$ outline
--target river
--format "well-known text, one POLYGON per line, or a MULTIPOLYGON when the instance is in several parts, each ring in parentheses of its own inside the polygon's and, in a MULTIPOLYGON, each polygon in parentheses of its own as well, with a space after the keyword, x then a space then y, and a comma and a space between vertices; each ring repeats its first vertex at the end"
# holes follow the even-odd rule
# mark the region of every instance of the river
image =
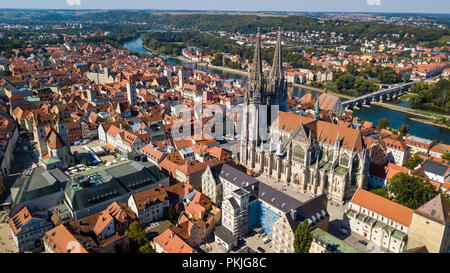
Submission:
MULTIPOLYGON (((377 106, 372 105, 369 107, 363 107, 359 110, 354 110, 354 115, 359 117, 363 120, 371 121, 376 125, 379 119, 384 117, 390 120, 390 126, 394 128, 398 128, 403 124, 409 125, 409 132, 417 136, 433 140, 442 141, 445 143, 450 144, 450 130, 419 122, 410 119, 409 117, 417 117, 408 114, 377 106)), ((198 66, 197 69, 221 75, 225 75, 230 78, 236 79, 247 80, 245 76, 212 68, 207 68, 202 66, 198 66)), ((149 52, 142 46, 142 39, 140 36, 138 39, 124 43, 124 48, 141 53, 149 52)), ((311 93, 314 95, 319 95, 322 93, 299 87, 291 87, 287 90, 296 97, 301 97, 307 93, 311 93)), ((177 59, 170 59, 169 62, 173 65, 179 65, 183 64, 190 67, 193 64, 185 63, 177 59)))

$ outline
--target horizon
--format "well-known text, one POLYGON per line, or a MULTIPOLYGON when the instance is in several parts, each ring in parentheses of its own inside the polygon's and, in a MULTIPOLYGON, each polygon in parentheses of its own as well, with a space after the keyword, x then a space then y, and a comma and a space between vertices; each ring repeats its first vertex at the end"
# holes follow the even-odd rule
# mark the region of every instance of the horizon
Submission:
POLYGON ((203 10, 199 9, 153 9, 145 8, 141 9, 131 8, 89 8, 85 9, 59 8, 0 8, 0 11, 65 11, 78 12, 101 11, 138 11, 161 12, 204 12, 209 13, 213 12, 228 13, 277 13, 308 14, 309 13, 326 14, 330 13, 341 14, 339 13, 348 14, 403 14, 420 15, 424 14, 429 15, 446 15, 450 16, 450 12, 446 13, 430 12, 413 12, 391 11, 323 11, 301 11, 279 10, 233 10, 207 9, 203 10))
POLYGON ((125 3, 121 1, 95 0, 96 1, 78 0, 46 0, 37 2, 32 0, 0 0, 0 10, 35 10, 76 11, 102 10, 107 11, 113 10, 132 11, 145 11, 194 12, 240 12, 255 13, 262 12, 266 13, 270 12, 281 13, 370 13, 419 14, 433 14, 450 15, 450 6, 447 1, 441 0, 432 0, 426 1, 410 0, 318 0, 313 2, 292 0, 281 0, 276 2, 268 1, 249 0, 244 2, 237 0, 231 0, 224 2, 220 2, 205 0, 195 0, 188 2, 181 0, 176 0, 169 2, 150 3, 144 0, 130 0, 125 3), (177 6, 177 10, 172 8, 177 6), (279 7, 283 7, 282 11, 279 7))

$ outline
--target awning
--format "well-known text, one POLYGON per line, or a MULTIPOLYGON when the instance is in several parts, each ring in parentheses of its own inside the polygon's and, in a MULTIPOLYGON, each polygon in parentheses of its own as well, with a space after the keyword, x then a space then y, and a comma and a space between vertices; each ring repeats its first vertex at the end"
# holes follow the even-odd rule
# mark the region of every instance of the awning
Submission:
POLYGON ((106 147, 107 147, 111 150, 113 151, 117 148, 109 143, 106 143, 106 147))

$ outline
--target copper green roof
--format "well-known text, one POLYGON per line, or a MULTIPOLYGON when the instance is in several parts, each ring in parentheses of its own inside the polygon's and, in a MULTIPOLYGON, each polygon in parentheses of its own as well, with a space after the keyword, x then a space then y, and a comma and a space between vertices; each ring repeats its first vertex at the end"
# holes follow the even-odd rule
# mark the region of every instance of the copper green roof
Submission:
POLYGON ((332 163, 330 162, 322 163, 321 161, 321 165, 320 163, 319 168, 322 170, 329 171, 331 169, 332 163))
POLYGON ((368 216, 363 222, 369 224, 371 227, 374 223, 375 225, 375 223, 377 220, 373 218, 368 216))
POLYGON ((78 174, 85 174, 85 178, 89 181, 87 186, 80 186, 74 179, 65 186, 65 191, 72 204, 73 210, 75 211, 109 200, 119 197, 144 187, 157 183, 166 178, 166 175, 153 164, 149 162, 126 161, 122 161, 107 167, 101 167, 92 169, 87 172, 83 172, 78 174))
POLYGON ((335 172, 338 174, 343 175, 347 172, 347 169, 345 167, 339 166, 335 168, 335 172))
POLYGON ((387 224, 384 228, 383 226, 383 230, 386 231, 387 234, 391 234, 395 229, 392 227, 388 225, 387 224))
POLYGON ((357 212, 355 210, 349 209, 351 210, 347 211, 347 215, 351 217, 355 217, 354 216, 357 212))
POLYGON ((326 247, 326 249, 332 252, 337 253, 360 253, 362 252, 347 243, 319 228, 316 228, 311 232, 313 236, 313 240, 317 243, 326 247))
POLYGON ((400 240, 404 238, 406 234, 396 229, 392 235, 394 238, 400 239, 400 240))
POLYGON ((373 228, 380 228, 385 226, 386 224, 380 221, 377 221, 374 226, 373 228))
POLYGON ((367 216, 363 214, 359 213, 358 214, 356 217, 357 220, 363 221, 367 216))
POLYGON ((47 158, 40 160, 46 165, 62 162, 61 161, 58 157, 57 157, 49 157, 51 158, 47 158))

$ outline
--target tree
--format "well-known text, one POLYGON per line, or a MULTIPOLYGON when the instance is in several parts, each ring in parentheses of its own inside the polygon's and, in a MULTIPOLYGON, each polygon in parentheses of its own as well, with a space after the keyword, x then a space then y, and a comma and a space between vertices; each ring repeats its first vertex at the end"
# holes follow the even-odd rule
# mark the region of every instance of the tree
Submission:
POLYGON ((299 224, 295 232, 294 239, 294 252, 297 253, 309 253, 309 251, 312 241, 313 238, 311 233, 309 224, 307 220, 304 220, 303 222, 299 224))
POLYGON ((144 229, 144 226, 137 221, 135 221, 128 227, 127 232, 126 232, 130 241, 130 248, 131 252, 136 253, 142 245, 143 246, 146 242, 146 237, 147 239, 146 233, 144 229))
POLYGON ((172 224, 176 225, 179 217, 179 214, 174 207, 169 206, 167 210, 165 212, 165 216, 172 224))
POLYGON ((443 153, 441 158, 446 160, 450 160, 450 152, 445 152, 443 153))
POLYGON ((398 130, 399 132, 402 137, 407 135, 407 134, 409 130, 409 126, 405 124, 402 124, 400 128, 398 128, 398 130))
POLYGON ((449 194, 442 192, 440 194, 445 201, 449 204, 450 204, 450 194, 449 194))
POLYGON ((385 198, 388 198, 388 193, 385 189, 379 188, 375 188, 377 189, 372 189, 369 191, 375 194, 379 195, 385 198))
POLYGON ((384 117, 378 120, 378 126, 377 126, 379 130, 381 130, 387 128, 390 124, 390 120, 388 120, 388 119, 384 117))
POLYGON ((142 253, 156 253, 156 252, 152 247, 150 244, 151 243, 147 243, 143 245, 139 248, 139 252, 142 253))
POLYGON ((388 190, 393 196, 393 201, 400 204, 412 209, 417 209, 425 203, 432 199, 436 195, 434 194, 435 188, 429 181, 424 182, 422 179, 423 178, 411 176, 405 173, 400 172, 394 175, 391 179, 388 185, 388 190))
POLYGON ((122 123, 121 126, 122 124, 122 129, 126 130, 130 129, 130 127, 128 123, 122 123))
POLYGON ((220 54, 215 54, 213 60, 212 58, 211 64, 217 66, 222 66, 222 55, 220 54))
POLYGON ((412 170, 424 161, 423 160, 420 156, 419 157, 416 153, 415 155, 407 159, 405 163, 405 167, 412 170))

